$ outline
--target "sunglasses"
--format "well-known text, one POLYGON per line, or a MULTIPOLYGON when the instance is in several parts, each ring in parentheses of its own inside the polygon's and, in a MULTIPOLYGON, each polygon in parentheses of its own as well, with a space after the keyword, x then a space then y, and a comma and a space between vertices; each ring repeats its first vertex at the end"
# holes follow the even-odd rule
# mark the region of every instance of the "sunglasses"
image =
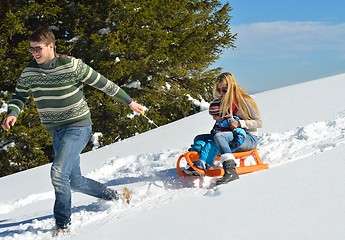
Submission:
POLYGON ((218 87, 217 91, 219 94, 222 93, 226 93, 227 92, 227 88, 223 88, 219 89, 218 87))
POLYGON ((46 45, 42 47, 41 46, 33 47, 29 47, 28 50, 30 53, 35 53, 33 52, 37 53, 41 53, 43 48, 43 47, 47 47, 49 45, 46 45))

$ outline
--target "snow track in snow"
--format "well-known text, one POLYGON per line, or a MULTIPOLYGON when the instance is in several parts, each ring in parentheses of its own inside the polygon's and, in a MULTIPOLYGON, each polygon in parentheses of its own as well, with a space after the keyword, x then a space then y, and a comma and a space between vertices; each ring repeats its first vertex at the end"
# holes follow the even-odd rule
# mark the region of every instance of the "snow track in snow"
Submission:
POLYGON ((338 117, 330 121, 321 121, 313 123, 304 127, 299 127, 294 130, 288 131, 281 133, 268 133, 260 136, 260 154, 263 161, 271 166, 282 164, 291 161, 296 160, 334 148, 345 143, 345 114, 341 113, 338 117))
MULTIPOLYGON (((109 202, 79 195, 74 195, 72 219, 73 224, 71 233, 67 234, 63 239, 69 239, 78 234, 78 229, 90 226, 96 221, 105 221, 110 222, 123 221, 143 211, 147 211, 191 194, 202 194, 206 196, 216 196, 220 193, 211 187, 214 179, 210 178, 191 177, 183 178, 179 177, 175 170, 176 159, 187 149, 176 149, 174 150, 166 150, 154 153, 131 155, 121 158, 115 157, 111 158, 100 168, 88 173, 87 177, 100 181, 112 188, 120 190, 125 186, 131 190, 132 198, 130 205, 120 202, 109 202)), ((262 161, 272 167, 296 160, 334 148, 345 143, 345 118, 343 113, 332 121, 322 121, 281 133, 267 133, 260 136, 260 153, 262 161)), ((55 225, 51 213, 52 203, 54 198, 53 191, 49 191, 36 194, 29 195, 24 198, 0 203, 1 224, 6 230, 0 229, 0 238, 5 240, 16 239, 49 239, 52 233, 48 231, 55 225), (37 218, 37 211, 23 216, 18 216, 14 219, 7 219, 6 215, 20 208, 34 208, 39 205, 43 206, 37 218)))

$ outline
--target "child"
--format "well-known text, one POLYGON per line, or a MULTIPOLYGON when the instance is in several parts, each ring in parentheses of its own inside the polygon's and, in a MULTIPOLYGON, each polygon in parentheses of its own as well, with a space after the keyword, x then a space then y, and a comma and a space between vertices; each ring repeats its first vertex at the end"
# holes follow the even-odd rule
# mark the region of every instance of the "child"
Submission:
MULTIPOLYGON (((221 117, 220 112, 220 107, 221 101, 217 99, 210 104, 209 109, 209 113, 213 118, 216 121, 210 133, 210 134, 199 135, 195 138, 193 146, 188 151, 194 151, 199 152, 200 156, 198 161, 194 165, 201 169, 207 169, 210 167, 214 166, 214 160, 219 153, 215 142, 213 139, 214 135, 219 132, 229 131, 233 131, 233 140, 229 144, 229 145, 233 153, 239 146, 241 146, 246 136, 246 132, 241 128, 237 128, 233 129, 229 123, 233 120, 239 121, 240 119, 235 116, 231 119, 229 116, 221 117), (200 138, 199 136, 205 136, 200 138)), ((184 170, 185 173, 189 175, 194 175, 195 172, 193 168, 189 167, 189 168, 184 170)))

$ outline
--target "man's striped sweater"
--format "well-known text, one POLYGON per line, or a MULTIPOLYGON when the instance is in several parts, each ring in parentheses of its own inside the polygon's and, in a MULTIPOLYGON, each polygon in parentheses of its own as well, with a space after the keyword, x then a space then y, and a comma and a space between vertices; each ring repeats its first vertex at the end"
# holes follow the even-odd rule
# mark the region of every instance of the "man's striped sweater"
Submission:
POLYGON ((47 64, 38 65, 35 60, 31 61, 24 69, 17 83, 15 91, 11 100, 8 105, 8 115, 18 116, 23 109, 25 103, 32 94, 40 116, 41 121, 49 132, 65 126, 83 126, 91 124, 91 118, 89 109, 84 98, 83 85, 84 83, 94 87, 102 91, 126 104, 130 104, 132 100, 118 85, 110 81, 87 65, 82 60, 71 57, 57 55, 54 59, 47 64))

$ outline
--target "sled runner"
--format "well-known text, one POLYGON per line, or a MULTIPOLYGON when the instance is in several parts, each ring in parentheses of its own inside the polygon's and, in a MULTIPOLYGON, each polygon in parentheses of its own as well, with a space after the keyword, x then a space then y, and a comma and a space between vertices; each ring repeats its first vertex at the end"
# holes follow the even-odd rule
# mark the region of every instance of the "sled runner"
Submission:
MULTIPOLYGON (((233 152, 234 157, 239 160, 239 166, 236 167, 236 173, 241 174, 249 173, 262 170, 269 168, 268 164, 263 164, 258 153, 257 149, 247 151, 243 152, 233 152), (254 165, 245 166, 244 162, 246 158, 252 156, 256 164, 254 165)), ((185 159, 189 166, 191 166, 194 170, 202 175, 213 177, 214 176, 220 176, 224 175, 224 171, 222 167, 211 169, 203 170, 195 167, 193 162, 196 162, 199 158, 199 153, 194 151, 190 151, 183 154, 179 157, 176 164, 176 168, 179 176, 186 176, 186 174, 181 170, 180 163, 182 159, 185 159)), ((220 161, 220 156, 217 156, 216 161, 220 161)))

